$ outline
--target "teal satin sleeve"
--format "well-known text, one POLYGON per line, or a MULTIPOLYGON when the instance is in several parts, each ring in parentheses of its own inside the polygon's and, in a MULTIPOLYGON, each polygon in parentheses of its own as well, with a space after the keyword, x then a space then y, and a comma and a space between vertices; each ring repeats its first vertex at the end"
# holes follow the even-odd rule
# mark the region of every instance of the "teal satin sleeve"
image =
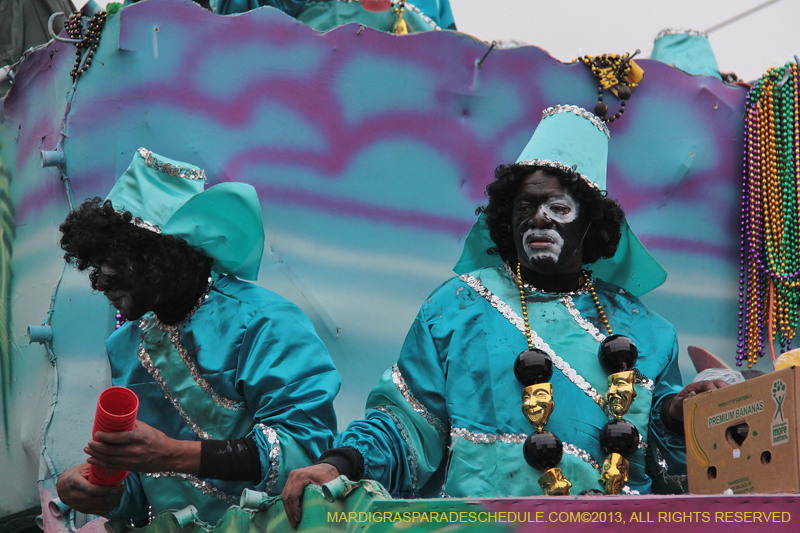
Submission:
POLYGON ((653 480, 653 492, 659 494, 666 494, 686 492, 686 453, 684 436, 676 433, 666 428, 661 418, 662 403, 671 399, 671 395, 676 394, 683 388, 678 362, 678 346, 676 338, 673 344, 671 361, 656 381, 650 424, 651 446, 648 455, 648 473, 653 480))
POLYGON ((443 29, 456 30, 456 26, 452 12, 449 0, 413 0, 411 3, 436 22, 439 27, 443 29))
POLYGON ((249 323, 240 350, 235 386, 251 409, 256 426, 250 434, 258 444, 262 467, 262 479, 256 488, 273 493, 281 489, 289 471, 312 463, 315 458, 330 446, 336 429, 336 419, 332 402, 340 387, 340 378, 324 345, 317 336, 309 319, 293 304, 284 301, 259 311, 249 323))
POLYGON ((306 0, 218 0, 216 8, 216 12, 222 15, 226 15, 246 12, 264 6, 269 6, 274 7, 295 18, 308 1, 306 0))
POLYGON ((440 481, 435 474, 439 471, 446 451, 448 433, 443 420, 448 420, 444 396, 445 376, 437 346, 431 334, 423 307, 408 333, 397 365, 386 371, 368 397, 366 418, 352 423, 336 440, 336 446, 352 446, 358 449, 364 459, 365 473, 363 477, 378 480, 396 497, 430 496, 432 490, 440 488, 440 481))
POLYGON ((386 412, 375 410, 369 412, 364 419, 352 422, 343 433, 339 435, 335 441, 334 447, 351 446, 358 450, 364 461, 364 478, 379 481, 395 498, 414 498, 413 472, 411 466, 411 449, 402 437, 397 423, 386 412))
POLYGON ((141 484, 138 473, 130 472, 124 482, 126 490, 122 497, 119 504, 108 516, 108 518, 120 518, 128 520, 146 520, 149 516, 149 504, 141 484))

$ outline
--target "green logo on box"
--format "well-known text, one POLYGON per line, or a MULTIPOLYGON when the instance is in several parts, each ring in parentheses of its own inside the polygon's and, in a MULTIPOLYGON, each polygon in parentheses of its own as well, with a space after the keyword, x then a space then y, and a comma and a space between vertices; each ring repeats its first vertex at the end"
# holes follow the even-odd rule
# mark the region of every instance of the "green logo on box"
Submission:
POLYGON ((773 382, 772 391, 772 395, 775 402, 776 402, 777 408, 776 412, 772 420, 777 420, 778 415, 780 415, 780 420, 784 422, 784 416, 782 410, 782 405, 785 398, 786 391, 786 387, 785 383, 781 380, 777 380, 773 382))
POLYGON ((785 419, 782 409, 786 394, 786 384, 780 379, 773 382, 772 391, 772 396, 776 404, 776 411, 773 417, 772 430, 772 437, 771 441, 773 446, 785 443, 789 441, 789 432, 788 423, 785 419))

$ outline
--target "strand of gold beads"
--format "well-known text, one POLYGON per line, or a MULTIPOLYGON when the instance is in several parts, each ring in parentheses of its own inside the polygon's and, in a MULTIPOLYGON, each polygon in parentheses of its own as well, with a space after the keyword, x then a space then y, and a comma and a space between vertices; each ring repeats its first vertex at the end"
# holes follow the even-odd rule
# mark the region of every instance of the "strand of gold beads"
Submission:
POLYGON ((613 332, 607 317, 597 296, 591 273, 583 269, 583 274, 585 281, 587 287, 602 321, 605 327, 608 332, 609 336, 613 335, 613 332))
POLYGON ((521 274, 521 266, 519 262, 517 262, 517 278, 522 310, 523 310, 523 319, 525 327, 525 333, 529 351, 534 349, 529 322, 526 300, 524 292, 524 287, 521 274))

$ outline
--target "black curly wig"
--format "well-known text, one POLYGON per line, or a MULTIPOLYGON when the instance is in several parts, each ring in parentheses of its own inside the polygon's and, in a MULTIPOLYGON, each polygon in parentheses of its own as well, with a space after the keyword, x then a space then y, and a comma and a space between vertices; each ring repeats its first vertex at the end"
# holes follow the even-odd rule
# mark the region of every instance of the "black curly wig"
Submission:
POLYGON ((540 169, 558 177, 562 184, 577 202, 580 207, 580 218, 591 223, 583 242, 583 264, 590 264, 602 258, 610 258, 615 254, 621 235, 620 226, 624 213, 616 201, 606 198, 604 193, 586 184, 582 179, 548 167, 535 167, 515 163, 510 165, 500 165, 495 171, 495 180, 487 185, 486 194, 489 200, 487 205, 476 210, 477 214, 483 213, 495 246, 486 252, 500 256, 502 260, 511 264, 516 264, 517 253, 513 234, 508 230, 512 217, 514 199, 518 192, 523 179, 535 171, 540 169))
POLYGON ((210 273, 212 260, 194 249, 184 240, 170 236, 158 234, 132 224, 133 217, 130 212, 116 212, 111 202, 96 197, 86 201, 76 210, 70 213, 59 228, 62 234, 60 245, 65 252, 64 259, 81 271, 91 269, 89 276, 93 289, 97 288, 99 268, 104 264, 116 269, 125 269, 131 272, 137 279, 150 284, 164 296, 182 294, 198 286, 199 279, 204 283, 210 273))

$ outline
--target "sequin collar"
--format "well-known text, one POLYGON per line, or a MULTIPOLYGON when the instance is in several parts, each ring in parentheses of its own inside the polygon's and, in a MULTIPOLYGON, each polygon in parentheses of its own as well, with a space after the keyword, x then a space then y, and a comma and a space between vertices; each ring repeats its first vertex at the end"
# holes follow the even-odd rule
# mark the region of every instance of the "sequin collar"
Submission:
MULTIPOLYGON (((589 292, 587 283, 586 282, 586 278, 583 278, 580 288, 575 291, 569 292, 549 292, 538 288, 529 283, 523 282, 523 287, 528 290, 534 292, 547 295, 556 295, 558 296, 567 295, 571 296, 587 294, 589 292)), ((515 285, 519 282, 516 274, 507 262, 503 262, 503 267, 506 273, 515 285)))

